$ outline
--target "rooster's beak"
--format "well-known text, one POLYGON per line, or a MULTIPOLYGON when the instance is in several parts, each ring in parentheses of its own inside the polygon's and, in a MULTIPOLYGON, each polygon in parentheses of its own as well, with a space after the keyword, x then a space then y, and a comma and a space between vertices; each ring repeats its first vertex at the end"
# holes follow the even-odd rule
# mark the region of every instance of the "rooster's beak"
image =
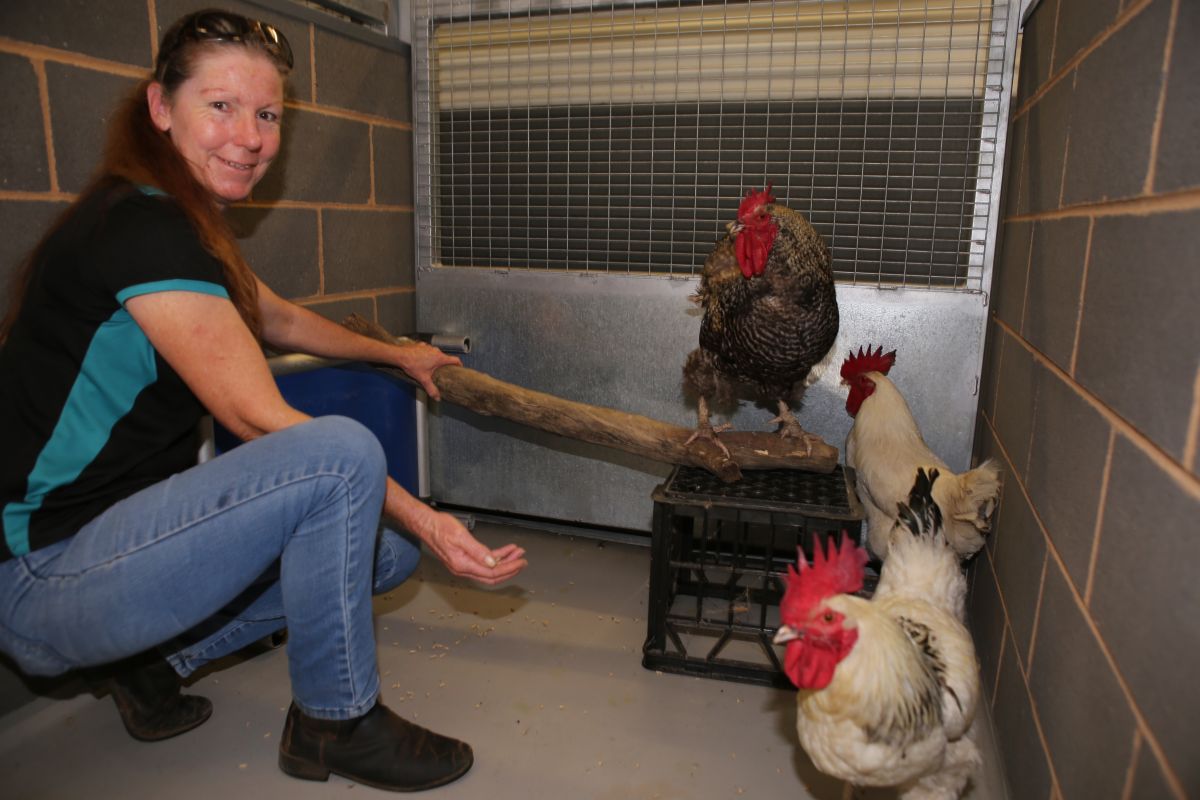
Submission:
POLYGON ((790 626, 785 625, 781 625, 777 631, 773 640, 774 644, 783 644, 797 639, 802 638, 803 634, 790 626))

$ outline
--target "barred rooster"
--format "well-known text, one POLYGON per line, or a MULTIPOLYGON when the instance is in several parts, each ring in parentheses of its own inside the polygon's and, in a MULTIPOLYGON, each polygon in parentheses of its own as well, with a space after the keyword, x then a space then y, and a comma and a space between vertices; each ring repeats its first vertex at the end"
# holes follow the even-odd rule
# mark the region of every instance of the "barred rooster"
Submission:
POLYGON ((931 493, 939 471, 919 469, 912 490, 889 531, 890 548, 872 599, 854 596, 862 587, 866 551, 844 538, 840 548, 831 540, 826 554, 817 546, 811 567, 800 553, 800 571, 790 568, 775 643, 786 643, 785 672, 798 689, 797 726, 800 743, 819 770, 858 786, 898 786, 901 800, 954 800, 981 764, 981 755, 969 732, 979 700, 978 665, 972 640, 963 622, 967 582, 957 554, 946 540, 940 511, 931 493))
POLYGON ((748 191, 726 236, 721 239, 705 261, 698 290, 692 300, 703 308, 698 348, 688 355, 683 371, 684 389, 697 402, 698 426, 688 443, 700 437, 713 441, 728 455, 716 434, 730 426, 712 427, 709 402, 728 408, 748 389, 759 401, 776 403, 781 436, 799 439, 809 455, 820 439, 801 428, 790 408, 805 387, 813 369, 828 353, 838 333, 839 317, 829 251, 821 236, 802 215, 774 201, 769 184, 765 191, 748 191))

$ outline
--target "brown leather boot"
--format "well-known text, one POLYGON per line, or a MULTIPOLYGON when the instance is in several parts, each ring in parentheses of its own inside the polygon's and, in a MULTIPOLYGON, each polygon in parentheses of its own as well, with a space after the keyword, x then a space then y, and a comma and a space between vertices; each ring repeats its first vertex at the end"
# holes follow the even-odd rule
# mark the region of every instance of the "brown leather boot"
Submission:
POLYGON ((474 762, 471 747, 460 741, 437 734, 405 720, 378 702, 363 716, 348 720, 322 720, 305 716, 293 702, 288 712, 279 751, 279 765, 282 771, 294 777, 310 780, 327 780, 331 772, 348 779, 376 788, 394 791, 419 791, 452 782, 467 772, 474 762))
POLYGON ((182 694, 180 678, 167 661, 156 654, 145 653, 114 664, 109 689, 127 730, 134 739, 150 742, 167 739, 197 727, 212 715, 212 703, 205 697, 182 694))

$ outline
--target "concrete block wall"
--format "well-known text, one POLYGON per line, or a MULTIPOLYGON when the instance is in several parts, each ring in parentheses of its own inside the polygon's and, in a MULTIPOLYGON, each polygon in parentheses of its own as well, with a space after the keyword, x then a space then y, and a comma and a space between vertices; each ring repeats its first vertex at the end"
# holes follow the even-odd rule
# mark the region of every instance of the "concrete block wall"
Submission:
POLYGON ((0 3, 0 95, 12 109, 0 147, 0 301, 6 304, 7 276, 91 176, 103 145, 104 121, 117 100, 150 70, 161 33, 175 20, 193 9, 216 6, 272 22, 288 36, 297 62, 289 82, 282 152, 248 201, 233 206, 229 213, 249 262, 272 289, 335 320, 355 311, 399 334, 414 330, 411 56, 408 45, 286 0, 107 0, 99 4, 72 0, 0 3))
POLYGON ((1189 571, 1200 562, 1200 152, 1200 4, 1189 0, 1041 0, 1024 29, 981 395, 976 455, 996 457, 1005 469, 1006 484, 992 539, 973 567, 971 617, 1013 800, 1152 800, 1200 796, 1200 765, 1194 736, 1200 696, 1193 674, 1200 659, 1200 583, 1189 571))
MULTIPOLYGON (((8 277, 48 226, 88 182, 104 144, 104 122, 117 100, 150 70, 162 31, 183 14, 202 7, 220 7, 272 22, 288 36, 296 59, 285 107, 283 151, 251 198, 229 209, 249 263, 273 290, 336 321, 357 312, 398 334, 414 331, 414 269, 410 50, 408 46, 287 0, 103 0, 6 0, 0 3, 0 99, 9 109, 0 142, 0 307, 7 307, 8 277)), ((55 681, 27 681, 0 661, 0 715, 44 692, 70 691, 55 681)))

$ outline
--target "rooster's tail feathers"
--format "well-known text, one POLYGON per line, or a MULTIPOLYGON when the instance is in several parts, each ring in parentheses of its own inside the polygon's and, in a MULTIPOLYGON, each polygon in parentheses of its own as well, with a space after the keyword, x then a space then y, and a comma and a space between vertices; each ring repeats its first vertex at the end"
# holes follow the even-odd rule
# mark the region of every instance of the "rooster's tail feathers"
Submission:
POLYGON ((1000 470, 993 460, 989 459, 974 469, 959 476, 962 500, 954 515, 955 520, 969 523, 982 533, 990 531, 992 519, 998 500, 1000 489, 1000 470))
POLYGON ((908 497, 907 503, 903 502, 898 503, 898 520, 915 536, 934 536, 942 529, 942 513, 933 497, 933 485, 940 475, 936 468, 931 468, 927 474, 924 468, 918 468, 916 478, 908 497))

